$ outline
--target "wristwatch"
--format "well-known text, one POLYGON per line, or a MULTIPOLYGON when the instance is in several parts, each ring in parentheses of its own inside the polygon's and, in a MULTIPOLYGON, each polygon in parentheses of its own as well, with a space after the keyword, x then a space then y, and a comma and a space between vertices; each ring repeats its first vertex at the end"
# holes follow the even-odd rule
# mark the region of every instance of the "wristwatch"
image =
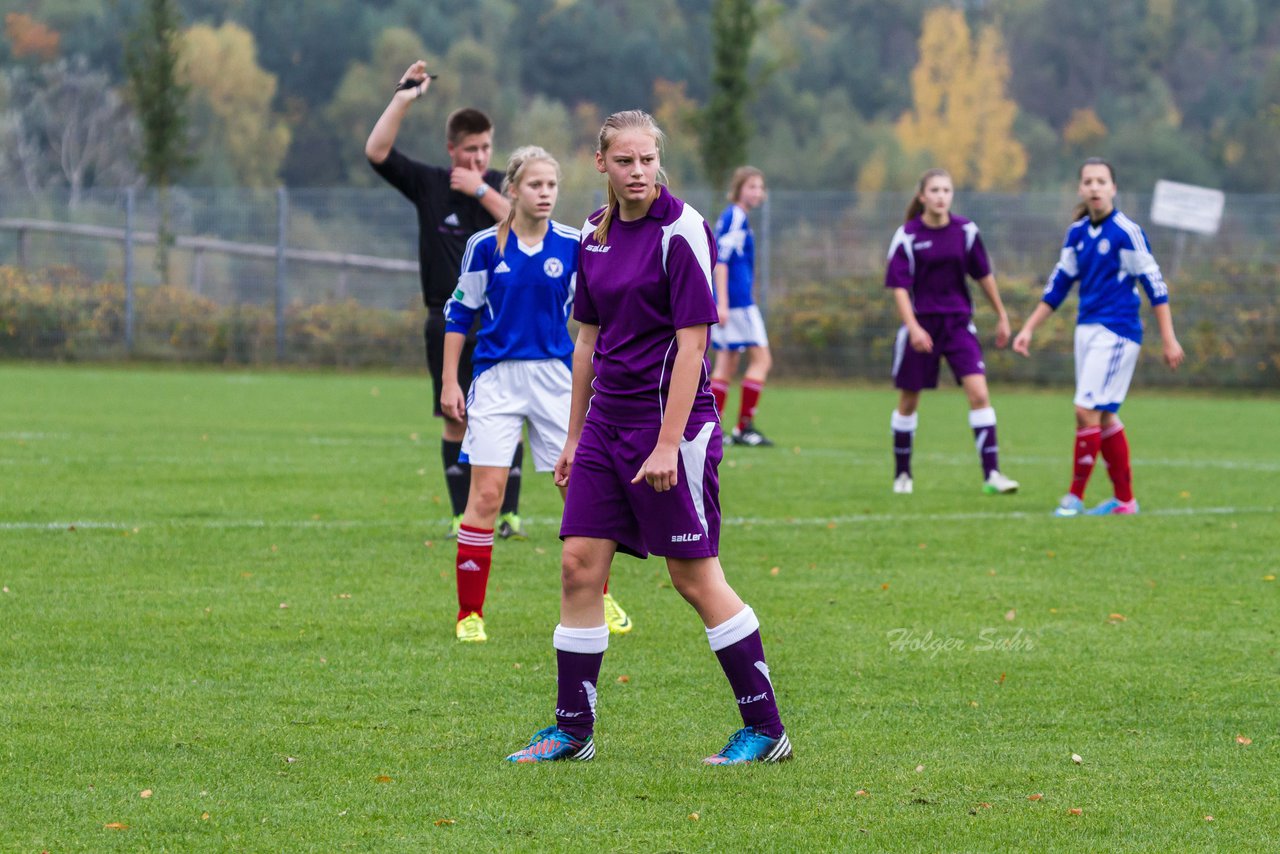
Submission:
POLYGON ((486 183, 482 182, 478 187, 475 192, 475 198, 480 199, 487 193, 490 188, 486 183))

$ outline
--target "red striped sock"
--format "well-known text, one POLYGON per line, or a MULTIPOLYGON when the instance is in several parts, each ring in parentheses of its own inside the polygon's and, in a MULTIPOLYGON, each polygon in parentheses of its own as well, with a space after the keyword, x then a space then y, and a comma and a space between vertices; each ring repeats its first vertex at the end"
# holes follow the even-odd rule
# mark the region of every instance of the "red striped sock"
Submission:
POLYGON ((457 619, 461 620, 472 612, 483 616, 483 608, 490 570, 494 537, 493 529, 480 529, 463 524, 459 530, 456 566, 457 587, 459 610, 457 619))
POLYGON ((726 405, 729 388, 729 384, 726 380, 716 379, 710 379, 710 387, 715 400, 718 412, 722 417, 726 405))
POLYGON ((1116 421, 1100 433, 1101 453, 1106 463, 1109 476, 1113 484, 1115 497, 1120 501, 1127 502, 1133 500, 1132 480, 1129 449, 1123 423, 1116 421))
POLYGON ((744 379, 742 383, 742 388, 740 412, 737 426, 740 431, 748 429, 751 425, 758 402, 764 383, 763 381, 744 379))
POLYGON ((1070 489, 1070 493, 1083 500, 1085 489, 1100 452, 1101 442, 1101 427, 1090 427, 1078 430, 1075 438, 1073 475, 1070 489))

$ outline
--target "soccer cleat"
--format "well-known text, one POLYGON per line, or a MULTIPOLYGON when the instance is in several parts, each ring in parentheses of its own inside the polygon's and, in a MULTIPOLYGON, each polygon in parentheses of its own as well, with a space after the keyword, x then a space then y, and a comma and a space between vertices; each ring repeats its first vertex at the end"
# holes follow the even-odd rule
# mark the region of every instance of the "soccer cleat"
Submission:
POLYGON ((1017 492, 1019 487, 1019 483, 1003 475, 997 470, 993 470, 989 475, 983 485, 983 492, 990 495, 1001 494, 1011 494, 1017 492))
POLYGON ((1061 500, 1053 512, 1054 517, 1074 517, 1083 514, 1085 510, 1083 502, 1080 498, 1068 492, 1061 500))
POLYGON ((633 625, 628 615, 618 604, 611 594, 605 593, 603 597, 604 603, 605 618, 610 634, 624 634, 632 631, 633 625))
POLYGON ((536 732, 526 747, 506 757, 507 761, 515 763, 526 763, 565 760, 590 761, 595 755, 594 738, 588 737, 585 741, 577 739, 553 725, 536 732))
POLYGON ((893 483, 893 492, 896 494, 912 494, 913 490, 913 480, 909 473, 903 472, 896 477, 893 483))
POLYGON ((451 518, 449 532, 445 535, 447 539, 457 539, 462 524, 463 516, 460 514, 451 518))
POLYGON ((1084 511, 1085 515, 1095 516, 1116 515, 1136 515, 1140 511, 1137 500, 1122 501, 1113 497, 1088 510, 1084 511))
POLYGON ((792 758, 792 747, 785 732, 778 738, 772 738, 756 732, 753 727, 744 727, 733 734, 728 743, 720 752, 703 760, 704 764, 713 765, 729 765, 755 762, 776 763, 792 758))
POLYGON ((504 539, 513 539, 522 541, 527 539, 527 534, 523 528, 520 516, 513 512, 504 513, 499 516, 498 535, 504 539))
POLYGON ((731 435, 732 444, 756 447, 772 447, 774 443, 757 430, 751 423, 744 429, 734 428, 731 435))
POLYGON ((484 620, 480 615, 473 612, 456 623, 456 636, 458 641, 466 643, 475 643, 488 641, 487 635, 485 631, 484 620))

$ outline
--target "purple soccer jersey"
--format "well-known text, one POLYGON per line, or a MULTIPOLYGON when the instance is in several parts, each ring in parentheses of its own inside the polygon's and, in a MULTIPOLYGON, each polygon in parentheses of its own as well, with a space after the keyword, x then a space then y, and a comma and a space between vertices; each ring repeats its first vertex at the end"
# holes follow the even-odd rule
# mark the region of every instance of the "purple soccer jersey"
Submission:
MULTIPOLYGON (((661 427, 676 353, 676 330, 692 326, 717 323, 718 315, 711 274, 717 255, 708 224, 697 211, 661 188, 646 217, 626 223, 614 215, 606 244, 598 244, 593 233, 601 212, 594 213, 584 225, 573 314, 575 320, 600 327, 593 359, 595 377, 588 418, 621 427, 661 427)), ((693 424, 719 420, 709 383, 709 368, 704 358, 702 375, 687 423, 693 424)))
POLYGON ((972 314, 972 302, 965 276, 980 279, 991 273, 991 265, 976 224, 967 219, 953 214, 948 224, 941 228, 929 228, 919 216, 904 224, 895 233, 889 250, 885 281, 886 287, 908 289, 911 293, 916 314, 972 314))

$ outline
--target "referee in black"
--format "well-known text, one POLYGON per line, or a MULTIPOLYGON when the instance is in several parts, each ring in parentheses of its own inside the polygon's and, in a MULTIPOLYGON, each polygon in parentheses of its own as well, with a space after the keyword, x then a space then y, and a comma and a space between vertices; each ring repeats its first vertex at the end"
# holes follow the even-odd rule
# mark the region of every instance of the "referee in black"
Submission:
MULTIPOLYGON (((410 65, 366 141, 365 152, 374 170, 413 203, 418 215, 420 275, 427 315, 425 330, 427 363, 432 378, 434 415, 443 418, 442 461, 453 514, 448 537, 456 537, 470 488, 470 467, 458 460, 467 422, 446 417, 440 406, 445 321, 443 309, 457 285, 463 255, 469 237, 507 217, 509 202, 500 191, 502 173, 488 168, 492 154, 493 123, 482 111, 466 107, 450 114, 446 129, 449 168, 425 164, 409 158, 394 146, 400 126, 412 103, 427 92, 431 79, 423 60, 410 65)), ((518 514, 523 443, 519 444, 513 458, 497 532, 502 537, 526 538, 518 514)), ((459 368, 459 380, 465 392, 470 382, 474 336, 469 337, 459 368)))

